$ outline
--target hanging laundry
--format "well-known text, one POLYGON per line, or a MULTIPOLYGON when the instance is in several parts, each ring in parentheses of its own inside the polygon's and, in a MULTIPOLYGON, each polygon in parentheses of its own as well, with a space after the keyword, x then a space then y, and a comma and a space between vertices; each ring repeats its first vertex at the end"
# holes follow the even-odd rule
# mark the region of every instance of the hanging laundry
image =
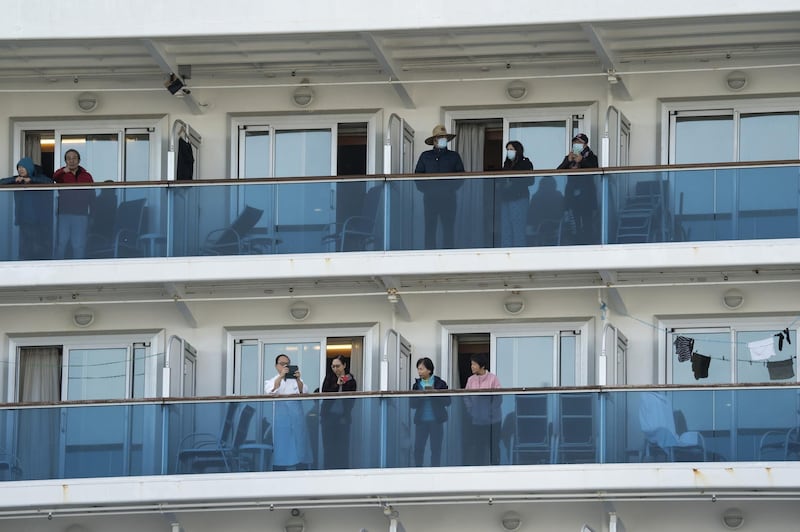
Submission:
POLYGON ((773 336, 778 337, 778 350, 782 352, 784 339, 785 339, 788 344, 791 344, 791 340, 788 327, 782 331, 773 336))
POLYGON ((750 351, 751 360, 755 361, 760 360, 765 360, 775 356, 774 343, 772 336, 761 340, 750 342, 747 344, 750 351))
POLYGON ((675 350, 678 358, 678 362, 685 362, 691 359, 692 354, 694 346, 694 339, 692 338, 681 336, 677 336, 674 341, 675 350))
POLYGON ((691 357, 692 365, 692 369, 695 379, 697 380, 705 378, 708 378, 708 373, 710 365, 711 358, 707 356, 697 353, 692 353, 691 357))
POLYGON ((794 362, 792 358, 784 360, 771 362, 766 362, 770 380, 784 380, 793 378, 795 376, 794 367, 794 362))

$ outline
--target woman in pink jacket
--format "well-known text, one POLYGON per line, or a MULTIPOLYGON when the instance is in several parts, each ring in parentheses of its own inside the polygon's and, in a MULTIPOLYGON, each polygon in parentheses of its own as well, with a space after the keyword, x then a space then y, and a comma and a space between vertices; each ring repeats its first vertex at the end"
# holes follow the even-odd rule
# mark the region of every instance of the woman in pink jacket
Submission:
MULTIPOLYGON (((469 414, 465 453, 465 465, 496 465, 500 463, 500 451, 499 446, 502 416, 501 412, 502 396, 477 394, 465 396, 465 406, 469 414)), ((471 390, 494 389, 501 388, 500 382, 496 375, 490 372, 488 368, 489 360, 485 353, 471 355, 471 368, 472 374, 467 380, 466 389, 471 390)))

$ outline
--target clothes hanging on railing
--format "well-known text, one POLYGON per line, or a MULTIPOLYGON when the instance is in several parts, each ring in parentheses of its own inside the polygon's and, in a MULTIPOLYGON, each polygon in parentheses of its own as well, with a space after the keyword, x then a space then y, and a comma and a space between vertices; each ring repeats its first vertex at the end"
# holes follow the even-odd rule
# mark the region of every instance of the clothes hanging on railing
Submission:
POLYGON ((191 144, 182 137, 178 139, 176 178, 178 180, 193 180, 194 160, 194 156, 191 144))
POLYGON ((679 363, 680 362, 685 362, 690 360, 694 349, 694 340, 695 339, 683 336, 677 336, 674 341, 675 348, 679 363))
POLYGON ((711 360, 711 357, 706 356, 698 353, 693 353, 691 356, 692 365, 692 369, 694 376, 696 380, 707 378, 711 360))
POLYGON ((789 359, 766 363, 769 374, 770 380, 784 380, 793 378, 795 376, 794 367, 794 362, 793 357, 789 359))
POLYGON ((768 359, 776 355, 775 354, 773 337, 769 337, 764 339, 751 342, 747 344, 750 351, 751 360, 756 361, 768 359))

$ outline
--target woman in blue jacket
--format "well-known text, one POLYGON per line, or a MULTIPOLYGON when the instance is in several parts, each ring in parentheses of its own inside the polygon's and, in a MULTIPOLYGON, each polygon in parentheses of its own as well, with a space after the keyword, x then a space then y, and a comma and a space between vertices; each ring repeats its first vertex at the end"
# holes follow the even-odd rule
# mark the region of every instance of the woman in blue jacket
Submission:
MULTIPOLYGON (((424 453, 427 441, 430 440, 431 456, 431 466, 435 467, 441 465, 441 451, 444 431, 443 425, 448 419, 447 407, 450 403, 450 397, 446 396, 437 396, 439 397, 411 398, 411 408, 415 410, 414 420, 415 426, 415 464, 418 468, 423 465, 424 453)), ((417 360, 418 377, 411 390, 425 391, 430 390, 445 390, 449 388, 446 382, 434 374, 434 365, 431 359, 426 356, 417 360)))
MULTIPOLYGON (((52 258, 52 246, 51 233, 53 214, 53 190, 19 190, 14 193, 15 213, 15 223, 19 228, 19 260, 35 260, 52 258)), ((52 180, 36 171, 35 165, 30 157, 24 157, 17 164, 17 175, 0 180, 0 184, 15 184, 20 185, 43 184, 53 184, 52 180)))

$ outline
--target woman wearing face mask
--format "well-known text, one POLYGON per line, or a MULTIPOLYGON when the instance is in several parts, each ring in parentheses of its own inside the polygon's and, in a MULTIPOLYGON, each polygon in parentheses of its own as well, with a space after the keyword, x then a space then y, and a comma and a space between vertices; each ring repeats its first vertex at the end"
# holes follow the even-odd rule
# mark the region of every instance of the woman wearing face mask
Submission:
MULTIPOLYGON (((351 414, 354 404, 354 399, 327 398, 322 401, 320 416, 324 454, 324 465, 326 469, 344 469, 349 467, 351 420, 351 414)), ((328 393, 353 392, 357 389, 356 379, 347 371, 347 359, 341 355, 332 358, 330 363, 331 371, 326 376, 321 387, 321 392, 328 393)))
MULTIPOLYGON (((597 198, 595 180, 595 175, 568 175, 565 191, 565 210, 571 211, 575 226, 576 244, 585 244, 596 243, 594 216, 597 206, 597 198)), ((597 157, 588 145, 588 137, 582 133, 578 133, 572 140, 572 150, 563 160, 558 169, 596 168, 599 166, 597 157)))
MULTIPOLYGON (((499 179, 495 181, 499 215, 500 247, 526 246, 526 220, 529 201, 529 187, 534 184, 535 177, 526 177, 519 176, 499 179)), ((503 166, 503 170, 520 172, 533 170, 533 164, 524 154, 524 147, 519 141, 513 140, 506 144, 506 156, 503 166)))

